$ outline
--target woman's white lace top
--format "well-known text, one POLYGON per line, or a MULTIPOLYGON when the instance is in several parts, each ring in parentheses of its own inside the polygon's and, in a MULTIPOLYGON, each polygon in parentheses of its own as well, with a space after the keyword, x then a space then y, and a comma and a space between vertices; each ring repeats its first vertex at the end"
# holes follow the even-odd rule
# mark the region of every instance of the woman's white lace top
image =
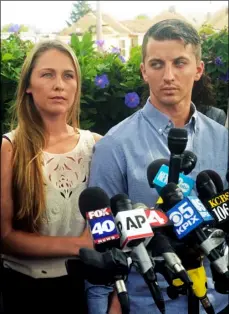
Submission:
MULTIPOLYGON (((91 132, 86 130, 80 130, 80 138, 78 143, 74 149, 70 152, 62 154, 55 154, 43 151, 44 160, 43 171, 45 179, 46 199, 46 214, 40 230, 40 234, 52 236, 79 236, 85 228, 85 222, 79 210, 78 203, 79 195, 87 186, 89 171, 93 148, 95 141, 91 132)), ((43 278, 63 276, 67 274, 65 264, 67 258, 24 259, 15 258, 17 257, 3 255, 4 266, 14 269, 30 276, 37 278, 43 278)), ((11 132, 4 135, 13 141, 13 133, 11 132)))

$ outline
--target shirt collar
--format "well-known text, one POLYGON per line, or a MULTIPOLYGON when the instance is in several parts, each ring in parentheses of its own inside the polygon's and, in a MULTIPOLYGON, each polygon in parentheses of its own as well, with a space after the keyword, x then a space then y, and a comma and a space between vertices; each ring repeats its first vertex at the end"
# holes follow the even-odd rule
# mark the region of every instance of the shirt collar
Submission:
MULTIPOLYGON (((173 123, 167 115, 158 110, 155 106, 150 103, 149 98, 148 98, 146 103, 142 110, 142 112, 144 116, 153 126, 159 134, 163 134, 164 132, 168 133, 169 129, 175 125, 173 123)), ((185 126, 193 128, 194 132, 196 132, 197 112, 196 106, 195 106, 193 102, 191 102, 191 106, 192 114, 189 121, 185 126)))

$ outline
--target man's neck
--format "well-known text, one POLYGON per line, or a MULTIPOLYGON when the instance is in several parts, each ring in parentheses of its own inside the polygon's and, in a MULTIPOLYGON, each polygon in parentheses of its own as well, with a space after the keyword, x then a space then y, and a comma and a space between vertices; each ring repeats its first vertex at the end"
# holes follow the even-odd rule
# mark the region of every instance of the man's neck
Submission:
POLYGON ((155 101, 150 99, 151 104, 161 112, 168 116, 174 124, 175 127, 184 127, 185 124, 189 121, 191 114, 191 102, 183 101, 177 104, 169 106, 164 106, 166 105, 159 104, 155 101))

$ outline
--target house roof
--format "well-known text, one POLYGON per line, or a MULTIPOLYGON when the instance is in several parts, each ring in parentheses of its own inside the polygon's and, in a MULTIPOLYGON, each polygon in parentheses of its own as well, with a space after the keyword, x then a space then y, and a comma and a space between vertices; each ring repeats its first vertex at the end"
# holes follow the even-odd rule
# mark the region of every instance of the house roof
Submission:
POLYGON ((163 20, 172 19, 177 19, 182 20, 186 22, 191 23, 194 27, 195 25, 194 21, 187 18, 180 14, 181 13, 175 12, 171 12, 166 10, 164 11, 163 11, 159 14, 152 18, 152 24, 155 24, 163 20))
POLYGON ((136 19, 137 20, 126 20, 122 21, 122 24, 128 28, 134 33, 145 33, 153 24, 153 23, 152 19, 144 19, 140 20, 136 19))
POLYGON ((132 32, 137 33, 144 33, 153 25, 160 21, 168 19, 179 19, 190 23, 195 26, 195 25, 194 21, 186 19, 185 17, 180 14, 176 12, 164 11, 161 12, 161 13, 157 15, 150 19, 144 19, 126 20, 122 21, 122 24, 129 28, 132 32))
MULTIPOLYGON (((62 35, 69 35, 76 32, 79 33, 83 33, 87 31, 92 27, 94 32, 96 31, 96 14, 92 12, 90 12, 84 16, 78 21, 69 27, 66 28, 59 33, 62 35)), ((102 14, 102 30, 103 34, 108 35, 124 35, 131 34, 131 31, 126 27, 107 14, 102 14)))

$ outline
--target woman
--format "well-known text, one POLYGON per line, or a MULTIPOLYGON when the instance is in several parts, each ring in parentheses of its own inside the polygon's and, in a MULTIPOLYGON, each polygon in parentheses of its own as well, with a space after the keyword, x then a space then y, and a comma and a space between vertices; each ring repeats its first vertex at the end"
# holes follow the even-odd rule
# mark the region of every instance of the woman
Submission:
POLYGON ((18 312, 29 313, 55 312, 60 310, 64 313, 70 313, 70 309, 76 313, 86 313, 84 299, 83 282, 67 275, 65 264, 66 259, 77 255, 81 247, 92 247, 91 237, 78 208, 78 198, 82 190, 86 189, 93 146, 102 136, 79 128, 80 95, 81 87, 80 68, 76 57, 69 46, 59 41, 39 42, 25 60, 22 70, 17 92, 16 102, 17 128, 3 136, 1 154, 1 231, 3 271, 3 305, 6 313, 14 313, 18 312))

